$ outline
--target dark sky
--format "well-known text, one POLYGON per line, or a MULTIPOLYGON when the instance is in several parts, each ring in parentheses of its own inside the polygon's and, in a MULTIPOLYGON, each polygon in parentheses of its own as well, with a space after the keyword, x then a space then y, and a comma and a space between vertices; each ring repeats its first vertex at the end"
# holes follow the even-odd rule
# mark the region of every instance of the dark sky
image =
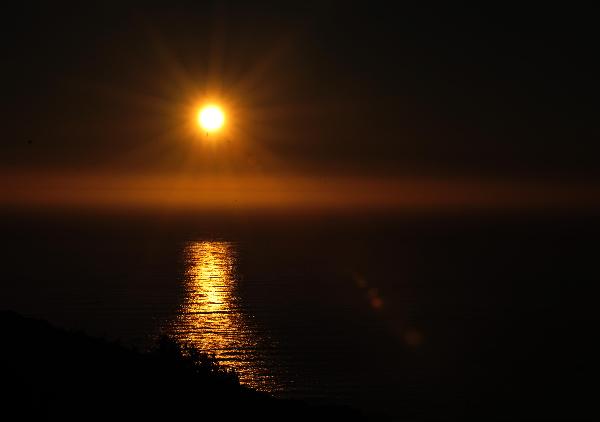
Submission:
POLYGON ((240 156, 222 153, 242 167, 258 162, 262 169, 369 174, 420 174, 597 179, 599 67, 596 63, 598 28, 593 10, 575 7, 506 5, 469 7, 403 6, 369 2, 285 2, 149 2, 90 5, 30 5, 2 12, 2 137, 0 165, 6 168, 78 168, 175 169, 188 152, 184 139, 190 105, 206 91, 235 105, 239 139, 229 140, 240 156))

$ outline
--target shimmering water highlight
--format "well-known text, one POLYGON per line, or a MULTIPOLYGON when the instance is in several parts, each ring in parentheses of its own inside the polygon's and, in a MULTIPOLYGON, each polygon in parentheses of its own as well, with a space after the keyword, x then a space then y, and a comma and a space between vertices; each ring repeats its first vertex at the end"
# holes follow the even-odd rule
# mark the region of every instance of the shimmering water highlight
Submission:
POLYGON ((184 281, 185 296, 177 317, 169 324, 169 331, 178 339, 183 342, 191 343, 203 351, 214 353, 220 362, 236 370, 242 383, 257 389, 272 391, 275 387, 274 380, 262 361, 259 350, 260 333, 252 328, 251 315, 244 311, 237 289, 240 279, 237 267, 237 251, 235 243, 222 241, 192 241, 185 245, 183 252, 186 267, 184 281))

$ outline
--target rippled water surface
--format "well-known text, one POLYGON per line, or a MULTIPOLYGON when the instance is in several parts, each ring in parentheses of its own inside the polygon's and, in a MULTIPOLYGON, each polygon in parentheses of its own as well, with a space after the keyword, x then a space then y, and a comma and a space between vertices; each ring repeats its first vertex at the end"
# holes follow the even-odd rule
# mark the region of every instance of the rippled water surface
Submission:
MULTIPOLYGON (((340 402, 377 411, 431 400, 441 406, 488 393, 492 381, 518 370, 550 386, 557 377, 546 369, 550 364, 558 372, 562 358, 576 348, 560 349, 564 341, 555 341, 556 332, 579 334, 594 317, 590 314, 595 307, 582 305, 581 287, 600 276, 590 249, 585 247, 595 235, 591 224, 511 222, 505 224, 438 222, 380 224, 366 219, 344 224, 242 224, 234 230, 226 224, 215 226, 184 221, 179 227, 166 229, 154 221, 121 223, 102 219, 89 221, 32 222, 4 225, 0 307, 51 321, 56 325, 122 341, 143 348, 151 346, 157 335, 166 332, 209 352, 238 372, 244 384, 279 395, 340 402), (549 355, 547 365, 538 359, 549 355)), ((582 342, 586 333, 574 338, 582 342)))
POLYGON ((185 295, 175 318, 165 323, 167 331, 183 342, 190 343, 201 350, 214 353, 219 361, 235 369, 242 383, 261 390, 274 391, 280 389, 270 370, 266 366, 260 348, 264 334, 255 328, 253 321, 253 316, 247 312, 239 292, 238 251, 235 243, 223 241, 192 241, 185 244, 182 253, 184 257, 185 270, 183 279, 185 295))

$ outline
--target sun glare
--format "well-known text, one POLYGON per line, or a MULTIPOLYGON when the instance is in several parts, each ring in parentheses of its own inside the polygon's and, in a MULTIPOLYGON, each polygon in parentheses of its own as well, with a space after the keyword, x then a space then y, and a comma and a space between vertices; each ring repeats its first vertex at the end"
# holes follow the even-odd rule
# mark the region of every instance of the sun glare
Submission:
POLYGON ((218 130, 223 126, 225 118, 223 112, 218 106, 210 105, 203 108, 199 111, 198 118, 198 122, 202 129, 208 132, 212 132, 218 130))

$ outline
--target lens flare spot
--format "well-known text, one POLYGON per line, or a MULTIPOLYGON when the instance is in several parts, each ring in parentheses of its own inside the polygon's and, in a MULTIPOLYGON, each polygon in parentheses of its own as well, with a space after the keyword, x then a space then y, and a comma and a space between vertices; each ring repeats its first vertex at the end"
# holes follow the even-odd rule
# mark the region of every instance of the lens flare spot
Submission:
POLYGON ((407 345, 414 348, 421 346, 424 340, 424 337, 422 332, 416 329, 412 328, 407 330, 404 334, 404 339, 407 345))

